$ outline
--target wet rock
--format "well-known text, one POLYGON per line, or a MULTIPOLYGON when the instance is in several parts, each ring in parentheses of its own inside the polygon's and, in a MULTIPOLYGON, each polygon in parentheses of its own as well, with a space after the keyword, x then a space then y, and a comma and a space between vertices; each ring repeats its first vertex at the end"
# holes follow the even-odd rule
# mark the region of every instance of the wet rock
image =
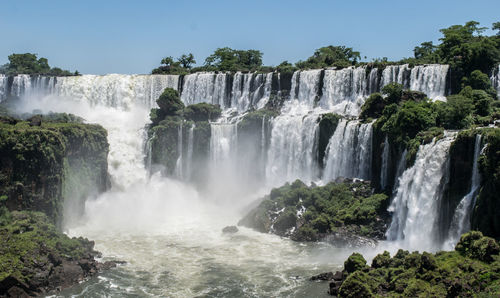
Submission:
POLYGON ((223 228, 222 232, 226 234, 233 234, 238 232, 238 228, 235 226, 228 226, 223 228))
POLYGON ((29 125, 32 126, 41 126, 42 124, 42 116, 40 115, 36 115, 27 119, 29 125))
POLYGON ((318 280, 319 281, 329 281, 333 279, 334 275, 332 272, 325 272, 327 273, 322 273, 311 277, 310 280, 314 281, 318 280))

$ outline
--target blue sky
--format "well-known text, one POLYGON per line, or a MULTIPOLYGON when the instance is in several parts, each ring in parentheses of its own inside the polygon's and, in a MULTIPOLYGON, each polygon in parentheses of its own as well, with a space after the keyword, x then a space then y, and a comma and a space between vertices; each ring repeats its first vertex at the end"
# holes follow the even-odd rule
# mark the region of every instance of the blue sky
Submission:
POLYGON ((439 29, 471 20, 475 20, 488 27, 494 22, 500 21, 500 0, 452 1, 429 0, 409 1, 317 1, 313 0, 295 1, 236 1, 103 1, 45 1, 1 0, 0 24, 2 39, 0 45, 0 64, 8 63, 7 56, 12 53, 32 52, 49 59, 49 65, 84 73, 149 73, 165 55, 176 57, 192 51, 199 65, 217 48, 227 46, 238 49, 258 49, 264 53, 263 60, 265 65, 276 65, 285 60, 293 62, 309 57, 316 48, 327 45, 346 45, 354 48, 369 60, 376 57, 387 57, 394 60, 413 55, 413 47, 427 40, 437 41, 440 36, 439 29))

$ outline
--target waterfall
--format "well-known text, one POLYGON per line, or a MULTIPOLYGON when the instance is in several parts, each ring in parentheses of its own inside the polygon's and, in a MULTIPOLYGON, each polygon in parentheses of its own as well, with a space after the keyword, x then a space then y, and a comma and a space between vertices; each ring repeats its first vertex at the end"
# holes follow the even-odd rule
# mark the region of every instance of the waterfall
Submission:
POLYGON ((446 101, 446 80, 449 68, 449 65, 442 65, 436 64, 434 65, 424 65, 416 66, 411 70, 410 81, 410 90, 414 90, 423 92, 430 98, 434 100, 446 101))
POLYGON ((200 73, 190 74, 185 76, 181 95, 182 102, 186 105, 201 103, 219 104, 221 108, 225 108, 227 100, 226 99, 228 95, 226 91, 226 74, 206 73, 202 72, 200 73))
POLYGON ((394 177, 394 185, 392 191, 392 192, 394 195, 396 194, 400 183, 400 179, 406 167, 406 162, 407 150, 405 147, 405 149, 401 155, 397 164, 396 171, 396 173, 394 177))
POLYGON ((323 95, 320 101, 320 105, 324 108, 332 111, 338 114, 356 116, 358 115, 365 99, 372 93, 377 91, 378 83, 378 79, 377 75, 378 71, 376 68, 372 69, 367 73, 366 67, 350 67, 339 70, 325 70, 324 82, 322 92, 323 95))
POLYGON ((382 159, 382 163, 380 177, 380 185, 381 189, 385 189, 387 185, 388 174, 389 154, 390 145, 388 141, 388 137, 386 135, 383 146, 382 159))
POLYGON ((8 77, 2 74, 0 74, 0 103, 6 99, 8 94, 8 77))
POLYGON ((188 181, 191 180, 192 172, 192 166, 193 150, 194 136, 194 132, 195 124, 193 123, 189 129, 188 134, 187 154, 186 161, 185 179, 188 181))
MULTIPOLYGON (((265 97, 265 89, 271 87, 272 72, 266 75, 254 73, 245 73, 237 72, 234 76, 233 81, 232 92, 231 107, 241 113, 247 111, 251 107, 255 107, 259 106, 259 102, 265 97)), ((269 93, 270 95, 270 88, 269 93)))
POLYGON ((102 105, 124 109, 127 109, 137 103, 147 108, 156 107, 156 100, 167 87, 178 89, 178 84, 179 76, 175 75, 125 75, 111 74, 102 76, 96 75, 88 75, 65 77, 58 77, 55 84, 53 93, 58 96, 86 102, 92 105, 102 105))
POLYGON ((183 123, 181 122, 178 129, 177 148, 178 146, 177 150, 179 155, 176 161, 176 165, 174 174, 176 178, 182 179, 184 178, 183 171, 183 161, 184 163, 183 156, 183 123))
POLYGON ((210 123, 211 130, 210 147, 210 156, 211 166, 214 173, 218 172, 222 170, 230 170, 233 164, 233 160, 236 155, 237 135, 237 125, 234 123, 210 123))
POLYGON ((426 65, 421 65, 411 68, 406 64, 404 65, 394 65, 388 66, 383 70, 380 85, 380 89, 386 85, 393 82, 402 84, 404 88, 425 93, 430 99, 437 100, 446 101, 446 81, 449 70, 449 65, 434 64, 426 65))
POLYGON ((265 114, 262 118, 261 129, 261 154, 262 164, 265 164, 265 160, 266 138, 266 129, 265 125, 266 121, 266 117, 265 114))
POLYGON ((497 69, 493 71, 493 73, 490 79, 491 79, 492 85, 497 91, 499 98, 500 96, 500 64, 497 69))
POLYGON ((277 117, 272 120, 271 137, 267 154, 266 175, 266 180, 273 186, 279 185, 285 182, 300 179, 306 182, 310 182, 318 177, 318 166, 315 157, 315 151, 317 147, 318 121, 319 115, 315 114, 302 115, 288 114, 284 114, 277 117))
POLYGON ((447 239, 444 245, 445 250, 446 249, 452 250, 462 234, 470 230, 470 220, 471 212, 474 207, 476 196, 480 186, 480 175, 478 169, 478 161, 481 151, 481 142, 482 136, 477 133, 475 140, 473 161, 471 183, 469 191, 461 200, 455 210, 451 223, 447 239))
POLYGON ((372 147, 372 123, 366 124, 362 124, 355 120, 351 121, 341 119, 327 146, 325 157, 325 168, 322 180, 326 182, 334 180, 339 177, 350 178, 358 178, 366 180, 370 180, 372 147))
POLYGON ((264 92, 263 96, 256 104, 256 108, 259 109, 264 108, 271 96, 272 88, 272 79, 273 73, 267 73, 265 79, 264 92))
POLYGON ((404 246, 408 247, 414 250, 423 249, 427 249, 435 247, 436 242, 437 222, 438 212, 437 207, 441 198, 444 187, 446 183, 449 163, 448 156, 450 146, 454 139, 455 133, 446 132, 444 138, 439 140, 434 139, 431 143, 420 146, 416 158, 414 165, 410 168, 404 171, 400 179, 397 192, 388 210, 393 213, 392 221, 387 233, 388 240, 397 240, 402 241, 404 246))
POLYGON ((291 100, 296 100, 303 105, 311 109, 315 106, 316 101, 319 94, 319 83, 321 72, 323 70, 306 70, 302 71, 298 71, 294 72, 292 79, 291 100))

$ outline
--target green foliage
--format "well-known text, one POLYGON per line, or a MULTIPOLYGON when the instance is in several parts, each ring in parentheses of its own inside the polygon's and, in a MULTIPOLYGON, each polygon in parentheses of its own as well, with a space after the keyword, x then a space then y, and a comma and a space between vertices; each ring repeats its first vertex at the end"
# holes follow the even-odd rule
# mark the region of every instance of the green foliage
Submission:
POLYGON ((44 121, 41 126, 30 126, 26 121, 18 121, 13 124, 0 124, 0 154, 2 158, 0 162, 0 196, 8 196, 6 206, 13 210, 34 210, 44 212, 55 220, 60 220, 63 197, 63 190, 66 177, 67 164, 73 164, 77 163, 79 168, 92 167, 92 176, 96 182, 95 188, 101 189, 106 187, 107 177, 107 159, 108 147, 106 131, 101 126, 75 123, 58 123, 51 121, 44 121), (99 185, 103 183, 103 188, 99 185))
POLYGON ((360 52, 355 51, 351 48, 343 46, 334 46, 330 45, 330 46, 323 47, 318 49, 314 52, 313 56, 309 57, 306 61, 300 61, 296 63, 296 67, 301 69, 324 68, 333 66, 342 68, 354 65, 356 65, 360 57, 360 52))
POLYGON ((254 71, 262 65, 262 52, 255 50, 235 50, 227 47, 216 49, 212 55, 208 56, 205 60, 205 66, 208 70, 227 71, 254 71))
POLYGON ((37 54, 27 53, 24 54, 12 54, 8 56, 9 62, 4 68, 3 72, 8 75, 27 74, 39 74, 43 75, 64 76, 70 76, 74 74, 66 70, 61 69, 56 67, 51 69, 46 58, 41 58, 37 59, 37 54))
MULTIPOLYGON (((159 107, 163 114, 167 116, 171 116, 175 115, 184 108, 184 105, 180 98, 178 91, 172 88, 165 88, 165 89, 158 99, 156 101, 159 107)), ((156 111, 155 116, 160 115, 156 111)))
POLYGON ((472 217, 472 228, 479 230, 484 234, 488 236, 500 239, 500 218, 497 211, 500 207, 500 178, 500 129, 496 128, 481 129, 484 141, 488 144, 479 159, 479 168, 481 176, 481 188, 472 217))
MULTIPOLYGON (((416 136, 418 132, 428 129, 436 124, 436 117, 432 109, 432 104, 426 101, 420 102, 406 101, 398 108, 396 113, 391 113, 392 114, 383 125, 382 130, 383 132, 387 133, 390 138, 396 141, 396 143, 403 143, 408 141, 416 136)), ((385 108, 394 109, 394 107, 389 106, 385 108)), ((384 115, 390 114, 384 110, 384 115)))
POLYGON ((171 74, 182 75, 189 74, 192 65, 196 63, 193 53, 184 54, 175 61, 173 57, 169 56, 165 57, 161 60, 161 64, 159 67, 152 70, 152 74, 171 74))
POLYGON ((392 259, 387 251, 374 257, 371 267, 367 267, 362 256, 358 254, 352 254, 345 263, 345 271, 349 273, 347 277, 342 283, 339 290, 338 297, 367 297, 371 296, 406 297, 466 297, 479 295, 490 296, 498 296, 500 292, 500 259, 498 245, 492 238, 483 237, 479 232, 471 232, 462 236, 456 251, 448 252, 440 252, 436 254, 403 251, 399 250, 392 259))
POLYGON ((47 216, 39 212, 17 211, 11 213, 7 222, 0 226, 0 281, 10 275, 23 282, 27 282, 34 277, 35 269, 39 266, 49 266, 49 254, 53 257, 60 256, 65 259, 70 260, 76 260, 86 257, 95 253, 93 250, 93 244, 86 239, 80 238, 70 238, 64 234, 56 230, 55 226, 51 223, 47 216))
POLYGON ((206 103, 198 103, 200 104, 195 104, 187 106, 183 111, 183 115, 185 119, 195 121, 209 121, 209 120, 213 121, 220 117, 222 112, 219 106, 206 103))
POLYGON ((484 237, 482 233, 478 231, 472 231, 462 235, 455 249, 464 256, 490 263, 494 260, 493 256, 500 254, 500 247, 496 241, 492 238, 488 237, 484 237))
POLYGON ((387 104, 396 104, 400 102, 403 94, 403 87, 401 84, 395 83, 390 83, 388 84, 382 88, 382 94, 386 97, 385 100, 387 104))
POLYGON ((363 270, 366 266, 366 261, 362 255, 358 253, 353 253, 344 263, 344 268, 347 272, 348 273, 352 273, 359 270, 363 270))
POLYGON ((452 95, 447 97, 447 102, 440 102, 436 104, 437 118, 437 124, 447 129, 457 129, 466 128, 470 125, 472 121, 471 114, 474 107, 472 99, 468 97, 459 94, 457 95, 452 95))
POLYGON ((372 93, 365 101, 365 102, 361 108, 361 112, 359 117, 362 119, 375 118, 382 116, 382 113, 387 103, 380 93, 372 93))
POLYGON ((338 229, 348 232, 369 237, 383 238, 385 230, 385 219, 389 218, 386 211, 388 197, 384 194, 372 194, 369 182, 356 182, 348 181, 344 183, 330 183, 324 186, 313 186, 309 187, 298 180, 291 184, 286 184, 282 187, 273 189, 261 204, 241 220, 239 224, 254 228, 275 225, 279 221, 282 228, 274 232, 280 235, 289 235, 293 240, 306 241, 314 241, 338 229), (292 234, 288 234, 291 228, 296 228, 292 234), (286 220, 287 225, 281 225, 281 221, 286 220))

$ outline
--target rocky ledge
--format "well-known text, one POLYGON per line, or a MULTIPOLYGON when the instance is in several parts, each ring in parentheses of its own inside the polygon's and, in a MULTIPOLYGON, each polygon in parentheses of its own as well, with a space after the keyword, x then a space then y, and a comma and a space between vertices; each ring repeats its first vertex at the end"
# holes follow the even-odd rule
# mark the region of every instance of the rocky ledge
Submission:
POLYGON ((374 194, 369 182, 349 179, 339 179, 335 182, 330 183, 324 186, 306 185, 299 180, 272 190, 262 201, 259 206, 249 212, 238 224, 266 233, 272 233, 290 238, 297 241, 313 241, 322 240, 327 241, 336 246, 343 247, 374 246, 378 240, 384 239, 388 223, 390 219, 387 209, 388 197, 384 194, 374 194))
POLYGON ((479 232, 475 231, 463 234, 454 251, 440 252, 433 254, 425 252, 410 252, 400 249, 392 258, 387 250, 373 259, 371 266, 367 266, 366 261, 360 253, 353 253, 345 262, 343 271, 323 273, 312 277, 312 281, 329 281, 329 295, 341 297, 376 297, 380 296, 403 297, 500 297, 500 246, 493 238, 485 237, 479 232))
POLYGON ((4 207, 0 212, 0 297, 21 297, 36 296, 60 290, 76 284, 96 274, 100 271, 116 266, 117 262, 110 262, 100 263, 94 259, 100 255, 94 248, 94 242, 83 238, 70 238, 56 229, 47 216, 39 212, 18 211, 8 212, 4 207))

